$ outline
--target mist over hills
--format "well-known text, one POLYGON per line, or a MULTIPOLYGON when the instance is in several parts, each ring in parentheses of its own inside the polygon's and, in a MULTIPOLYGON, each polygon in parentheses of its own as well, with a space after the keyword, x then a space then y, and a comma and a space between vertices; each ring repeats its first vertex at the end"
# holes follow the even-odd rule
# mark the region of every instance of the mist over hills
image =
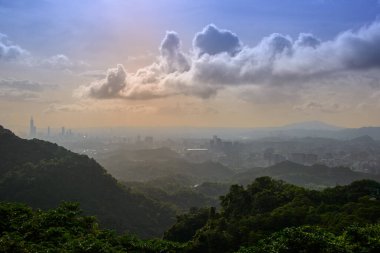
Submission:
POLYGON ((305 122, 301 122, 289 124, 280 127, 278 128, 285 129, 290 129, 309 130, 332 130, 330 131, 345 129, 342 127, 336 126, 334 125, 319 121, 303 121, 305 122))
MULTIPOLYGON (((286 247, 305 247, 292 244, 290 240, 305 240, 303 233, 308 233, 314 238, 322 233, 322 237, 305 246, 308 250, 313 247, 342 248, 335 244, 344 240, 346 249, 358 241, 345 237, 353 224, 361 224, 358 228, 379 237, 371 231, 378 226, 371 227, 379 218, 379 176, 356 172, 340 167, 332 168, 321 165, 306 166, 287 161, 269 167, 244 170, 234 170, 215 162, 190 162, 183 159, 175 152, 165 148, 141 150, 117 150, 104 155, 103 164, 116 166, 108 172, 115 173, 125 182, 119 182, 94 160, 84 155, 79 155, 46 141, 22 139, 0 126, 0 201, 21 202, 36 208, 51 209, 64 200, 78 202, 87 214, 98 216, 102 228, 111 228, 121 232, 126 230, 144 237, 160 237, 163 233, 166 241, 157 239, 145 241, 128 235, 120 236, 110 232, 99 230, 94 219, 80 218, 77 204, 66 204, 50 211, 33 210, 17 204, 0 203, 0 211, 8 218, 2 223, 5 233, 12 232, 23 237, 12 238, 2 234, 0 243, 11 240, 23 241, 24 249, 38 244, 40 248, 56 247, 52 241, 59 241, 61 247, 73 249, 80 246, 68 243, 74 240, 84 241, 88 250, 98 247, 111 249, 136 250, 131 252, 167 252, 188 253, 221 252, 270 252, 262 249, 264 241, 269 245, 275 240, 285 240, 286 247), (26 214, 28 224, 35 225, 14 231, 14 224, 19 227, 19 221, 11 218, 26 214), (40 236, 38 240, 30 236, 30 231, 40 236), (74 222, 61 224, 59 219, 64 219, 74 222), (250 246, 252 251, 245 251, 245 246, 250 246), (86 232, 91 238, 81 235, 86 232), (66 231, 66 238, 61 232, 66 231), (316 244, 322 240, 322 245, 316 244), (323 189, 330 186, 337 187, 323 189)), ((345 142, 354 146, 376 142, 371 137, 365 136, 345 142)), ((370 237, 371 244, 361 241, 360 248, 376 246, 370 237)), ((305 138, 306 143, 314 138, 305 138)))
POLYGON ((145 237, 150 236, 158 236, 169 226, 173 223, 174 211, 141 195, 132 193, 122 186, 94 160, 82 155, 76 154, 54 144, 36 139, 30 140, 25 140, 16 136, 10 131, 0 126, 0 200, 22 202, 37 208, 53 208, 63 201, 75 201, 80 203, 86 214, 97 216, 104 227, 115 229, 120 232, 127 230, 145 237))
MULTIPOLYGON (((97 215, 102 225, 122 231, 126 229, 144 236, 159 235, 174 221, 174 209, 185 211, 191 207, 213 206, 218 205, 218 197, 226 193, 231 184, 248 184, 260 176, 268 176, 301 186, 316 189, 320 189, 337 185, 345 185, 359 179, 371 179, 380 181, 379 176, 351 171, 350 169, 340 167, 332 168, 321 165, 305 166, 287 161, 265 168, 254 168, 243 170, 233 170, 219 163, 209 162, 187 161, 177 153, 167 148, 133 150, 117 149, 100 155, 96 157, 108 173, 93 159, 69 151, 55 144, 35 139, 31 140, 21 139, 8 130, 1 127, 0 132, 0 196, 1 200, 25 202, 34 207, 47 208, 54 207, 63 200, 78 201, 87 213, 97 215), (165 208, 166 204, 175 208, 165 208), (115 180, 121 181, 125 188, 115 180)), ((320 145, 343 145, 354 148, 366 148, 377 149, 377 142, 368 136, 363 136, 337 144, 335 140, 322 138, 303 138, 296 141, 312 147, 309 143, 320 145)))
POLYGON ((380 127, 375 126, 373 127, 346 128, 329 124, 319 121, 306 121, 287 125, 280 127, 266 128, 256 129, 252 129, 252 135, 259 138, 260 134, 262 138, 269 137, 297 138, 310 137, 328 138, 344 140, 348 140, 356 138, 363 136, 368 136, 376 140, 380 140, 380 127))
POLYGON ((121 181, 147 181, 170 176, 182 175, 192 179, 193 184, 205 181, 219 181, 224 180, 235 173, 228 168, 219 163, 209 161, 200 163, 192 163, 181 158, 179 154, 166 148, 159 148, 157 149, 127 150, 121 150, 98 156, 96 158, 109 172, 121 181))
POLYGON ((300 186, 316 189, 322 189, 326 187, 333 187, 337 185, 346 185, 358 180, 369 179, 380 182, 380 175, 373 175, 366 173, 355 172, 346 167, 329 167, 322 165, 317 165, 307 166, 288 161, 285 161, 266 168, 253 168, 244 172, 238 173, 232 177, 232 182, 247 185, 258 177, 267 176, 278 179, 300 186))
POLYGON ((329 138, 347 140, 362 136, 367 135, 376 140, 380 140, 380 127, 376 126, 353 128, 348 128, 337 126, 320 121, 304 121, 276 127, 248 127, 244 128, 230 127, 149 127, 120 127, 98 128, 87 128, 75 129, 75 131, 88 134, 94 136, 120 136, 127 135, 131 136, 144 135, 149 135, 164 138, 208 138, 214 135, 227 139, 235 140, 258 139, 271 137, 280 138, 295 138, 312 137, 329 138))
MULTIPOLYGON (((198 187, 211 182, 216 183, 208 186, 210 192, 222 187, 221 193, 225 193, 229 188, 222 185, 241 184, 247 184, 262 176, 267 176, 283 180, 290 183, 308 188, 319 189, 341 185, 345 185, 357 180, 366 179, 380 180, 380 176, 367 173, 352 171, 349 167, 338 166, 330 167, 318 164, 308 166, 289 161, 281 162, 272 166, 243 169, 232 169, 215 162, 210 162, 187 161, 177 153, 166 148, 156 149, 128 150, 120 150, 99 155, 95 158, 113 175, 119 180, 125 182, 141 191, 152 192, 152 188, 169 192, 167 186, 175 184, 177 189, 184 188, 190 191, 197 192, 199 188, 193 188, 194 184, 198 187), (139 183, 130 184, 134 181, 139 183)), ((369 149, 376 153, 380 148, 377 143, 370 136, 364 136, 347 141, 338 141, 333 139, 319 138, 304 138, 275 143, 278 150, 292 146, 296 150, 302 150, 306 145, 310 150, 304 151, 311 152, 329 147, 334 150, 339 150, 343 147, 349 150, 353 149, 362 152, 369 149)), ((271 146, 271 141, 260 143, 264 149, 271 146)), ((214 198, 219 196, 213 194, 214 198)))

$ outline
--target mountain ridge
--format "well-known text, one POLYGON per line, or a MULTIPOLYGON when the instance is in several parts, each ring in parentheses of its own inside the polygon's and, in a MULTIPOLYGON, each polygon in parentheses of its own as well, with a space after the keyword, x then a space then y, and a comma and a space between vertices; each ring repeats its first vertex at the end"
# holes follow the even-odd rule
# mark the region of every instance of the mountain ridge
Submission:
POLYGON ((165 229, 173 223, 175 215, 174 211, 141 195, 131 192, 123 187, 94 160, 84 155, 79 155, 51 143, 35 139, 31 140, 21 139, 1 126, 0 131, 0 159, 1 163, 0 184, 0 200, 22 202, 37 208, 49 209, 56 206, 63 201, 74 201, 80 203, 86 214, 98 216, 102 226, 122 232, 127 230, 144 237, 159 236, 165 229))

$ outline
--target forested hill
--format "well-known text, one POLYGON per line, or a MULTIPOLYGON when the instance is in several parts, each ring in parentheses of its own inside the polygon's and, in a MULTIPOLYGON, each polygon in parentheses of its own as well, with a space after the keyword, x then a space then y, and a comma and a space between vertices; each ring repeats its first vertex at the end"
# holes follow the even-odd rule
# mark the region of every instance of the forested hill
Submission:
POLYGON ((380 204, 379 200, 380 184, 369 180, 358 181, 346 186, 339 186, 321 191, 309 190, 262 176, 246 187, 233 185, 227 195, 221 198, 221 210, 217 211, 213 208, 191 209, 189 213, 178 216, 178 221, 165 235, 166 240, 157 239, 143 240, 129 234, 120 235, 98 228, 95 218, 82 216, 77 203, 64 203, 57 208, 45 211, 32 209, 22 204, 0 202, 0 252, 123 252, 146 253, 303 253, 380 253, 380 204))
POLYGON ((266 177, 261 177, 245 187, 238 185, 233 185, 225 196, 221 197, 221 208, 218 212, 214 208, 196 210, 178 217, 175 225, 165 233, 165 239, 180 242, 188 242, 191 253, 231 253, 237 251, 241 253, 299 253, 304 252, 327 253, 380 252, 380 183, 368 180, 357 181, 345 186, 338 186, 320 191, 310 190, 266 177))
POLYGON ((26 203, 33 207, 44 208, 56 207, 61 201, 78 201, 86 214, 97 215, 102 226, 120 231, 128 230, 145 237, 161 235, 164 230, 173 223, 174 214, 172 210, 148 199, 141 195, 132 193, 118 184, 116 180, 103 169, 96 161, 85 156, 76 154, 54 144, 36 139, 30 140, 21 139, 8 130, 0 126, 0 201, 14 201, 26 203))
POLYGON ((255 168, 242 172, 236 174, 231 178, 231 182, 245 185, 250 183, 258 177, 267 176, 271 177, 271 178, 283 180, 289 183, 304 187, 316 189, 321 189, 338 185, 346 185, 358 180, 369 179, 380 182, 380 176, 367 173, 356 172, 344 167, 330 167, 323 165, 318 165, 318 164, 310 166, 303 165, 288 161, 285 161, 266 168, 255 168))

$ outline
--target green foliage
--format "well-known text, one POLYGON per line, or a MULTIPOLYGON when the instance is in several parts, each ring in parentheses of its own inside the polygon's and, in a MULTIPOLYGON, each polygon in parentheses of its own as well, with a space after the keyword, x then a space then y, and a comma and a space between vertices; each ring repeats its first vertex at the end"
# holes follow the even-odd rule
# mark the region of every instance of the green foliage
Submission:
POLYGON ((81 211, 77 203, 63 203, 57 208, 45 211, 39 210, 34 210, 25 205, 1 202, 0 205, 0 217, 1 221, 0 234, 0 252, 90 252, 94 253, 99 252, 115 252, 172 253, 181 252, 185 249, 186 245, 157 239, 151 240, 142 240, 132 235, 126 234, 120 236, 112 231, 99 229, 98 223, 94 217, 81 215, 81 211))
POLYGON ((218 199, 219 195, 215 196, 207 196, 201 192, 199 192, 192 182, 188 177, 182 176, 178 176, 176 177, 164 177, 149 181, 145 182, 125 182, 124 185, 129 188, 134 192, 140 193, 158 202, 166 204, 173 207, 179 213, 187 212, 190 208, 195 207, 199 208, 209 206, 219 206, 219 202, 218 199))
POLYGON ((144 237, 161 236, 165 230, 171 226, 175 219, 175 211, 167 206, 147 198, 141 194, 132 193, 120 184, 99 165, 96 161, 85 156, 76 154, 54 144, 38 140, 24 140, 14 135, 9 131, 3 130, 0 134, 0 201, 11 201, 25 203, 35 208, 49 209, 54 207, 63 201, 72 201, 79 202, 85 213, 97 216, 102 227, 114 229, 119 232, 130 231, 144 237))
MULTIPOLYGON (((190 252, 233 252, 243 246, 248 247, 262 241, 264 246, 269 244, 265 239, 272 240, 284 237, 287 241, 278 241, 286 246, 288 242, 296 247, 306 246, 306 248, 297 252, 340 252, 333 247, 341 240, 349 241, 350 247, 354 245, 355 241, 347 239, 349 234, 348 228, 358 223, 362 227, 371 224, 377 224, 380 220, 380 203, 379 199, 380 183, 366 180, 355 182, 347 186, 340 186, 322 191, 309 190, 265 177, 257 179, 251 184, 246 187, 235 185, 231 186, 229 193, 221 198, 221 211, 208 219, 202 228, 198 228, 190 242, 190 252), (293 226, 293 230, 282 230, 293 226), (302 238, 292 242, 292 238, 302 238), (269 237, 276 232, 273 238, 269 237), (301 227, 306 225, 314 227, 301 227), (343 236, 335 238, 336 235, 343 236), (308 246, 306 242, 311 242, 308 246), (318 244, 320 240, 322 244, 318 244)), ((170 238, 180 237, 184 231, 193 231, 191 226, 193 219, 186 219, 179 217, 177 223, 172 227, 181 229, 170 229, 170 238)), ((364 240, 379 240, 379 235, 374 227, 373 237, 364 240)), ((265 248, 266 252, 294 252, 292 251, 274 251, 274 249, 265 248)), ((271 245, 275 248, 282 249, 277 245, 271 245)), ((361 243, 358 248, 364 248, 361 243)), ((358 229, 354 231, 362 231, 358 229)))
POLYGON ((237 253, 353 253, 360 252, 373 253, 380 252, 380 225, 377 224, 361 227, 353 225, 349 227, 340 235, 335 235, 325 229, 318 227, 314 227, 308 226, 288 228, 275 233, 264 239, 259 241, 256 245, 248 247, 241 247, 237 253))
POLYGON ((172 241, 181 242, 186 242, 190 240, 195 235, 196 231, 204 226, 207 222, 210 216, 214 214, 215 210, 214 208, 201 208, 203 209, 192 208, 188 213, 181 215, 177 216, 177 223, 171 227, 168 231, 166 231, 164 235, 164 239, 172 241))

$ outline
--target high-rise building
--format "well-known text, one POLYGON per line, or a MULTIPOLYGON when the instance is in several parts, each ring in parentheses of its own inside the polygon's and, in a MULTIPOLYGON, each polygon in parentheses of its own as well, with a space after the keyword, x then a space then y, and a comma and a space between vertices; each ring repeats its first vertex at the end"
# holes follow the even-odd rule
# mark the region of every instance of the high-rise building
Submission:
POLYGON ((50 135, 50 126, 48 126, 47 131, 47 136, 49 139, 50 135))
POLYGON ((64 136, 66 132, 65 131, 65 127, 62 127, 61 130, 61 135, 64 136))
POLYGON ((33 117, 31 117, 30 122, 29 134, 30 138, 35 138, 36 136, 36 126, 35 128, 33 117))

